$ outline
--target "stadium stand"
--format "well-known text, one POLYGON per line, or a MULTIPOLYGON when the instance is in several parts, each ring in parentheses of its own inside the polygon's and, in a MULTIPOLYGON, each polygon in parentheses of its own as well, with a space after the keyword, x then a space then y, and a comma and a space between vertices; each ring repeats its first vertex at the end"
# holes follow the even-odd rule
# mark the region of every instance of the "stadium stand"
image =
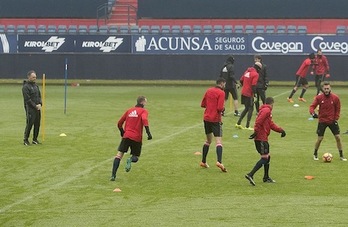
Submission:
POLYGON ((254 32, 254 25, 246 25, 244 31, 246 34, 253 34, 254 32))
POLYGON ((182 28, 182 30, 181 30, 183 34, 191 34, 191 26, 189 25, 183 25, 182 28))
POLYGON ((140 33, 143 34, 149 34, 150 32, 150 27, 148 25, 144 25, 140 27, 140 33))
POLYGON ((228 34, 233 33, 233 26, 231 25, 225 25, 224 28, 224 33, 228 34))
POLYGON ((195 34, 201 34, 202 32, 202 26, 200 25, 193 25, 192 29, 192 33, 195 34))
POLYGON ((277 28, 277 34, 285 34, 286 32, 286 26, 284 25, 278 25, 277 28))
POLYGON ((297 33, 300 34, 307 34, 307 26, 303 25, 299 25, 298 27, 297 25, 297 33))
POLYGON ((203 28, 203 34, 211 34, 213 30, 213 29, 212 25, 204 25, 203 28))

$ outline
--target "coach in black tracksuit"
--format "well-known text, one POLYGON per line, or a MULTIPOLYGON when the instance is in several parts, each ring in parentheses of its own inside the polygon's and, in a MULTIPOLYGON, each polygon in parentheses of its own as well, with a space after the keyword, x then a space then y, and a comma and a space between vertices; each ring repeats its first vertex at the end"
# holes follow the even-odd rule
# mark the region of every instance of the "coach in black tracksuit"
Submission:
POLYGON ((37 139, 39 133, 41 116, 41 108, 42 104, 41 95, 39 88, 35 82, 36 80, 36 72, 32 70, 27 73, 28 80, 23 81, 22 93, 24 100, 24 106, 26 114, 26 125, 24 135, 24 145, 30 145, 29 138, 32 127, 34 125, 33 135, 33 139, 32 144, 39 144, 39 141, 37 139))
POLYGON ((260 103, 259 103, 261 98, 262 104, 265 104, 266 95, 266 91, 269 83, 267 75, 267 68, 266 64, 263 63, 261 55, 255 55, 254 58, 254 62, 258 62, 262 63, 262 68, 260 72, 259 73, 259 77, 256 88, 256 98, 255 103, 256 113, 260 112, 259 111, 260 103))

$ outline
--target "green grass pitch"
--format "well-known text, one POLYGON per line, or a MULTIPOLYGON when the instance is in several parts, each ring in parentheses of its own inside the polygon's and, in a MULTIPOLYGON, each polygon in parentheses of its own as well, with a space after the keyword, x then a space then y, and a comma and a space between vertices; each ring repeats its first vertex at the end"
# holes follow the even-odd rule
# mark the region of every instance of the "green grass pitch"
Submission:
MULTIPOLYGON (((252 132, 233 128, 237 120, 233 115, 227 102, 223 128, 223 162, 229 171, 223 174, 215 165, 216 160, 215 145, 211 146, 208 156, 209 170, 198 167, 201 157, 193 154, 201 149, 205 139, 202 121, 203 109, 199 107, 201 99, 208 86, 84 86, 79 87, 68 87, 67 100, 67 113, 64 115, 64 87, 60 85, 47 85, 46 93, 45 139, 41 145, 25 147, 22 143, 25 119, 20 85, 0 85, 1 104, 0 135, 0 226, 281 226, 348 226, 348 163, 339 161, 335 140, 328 128, 319 153, 331 152, 335 157, 332 163, 313 161, 312 156, 316 135, 317 120, 309 121, 308 107, 314 95, 314 87, 310 88, 304 97, 309 101, 296 108, 285 100, 292 86, 269 87, 267 94, 275 98, 273 120, 287 131, 287 136, 280 139, 280 134, 273 132, 270 136, 272 158, 270 176, 277 181, 274 185, 262 183, 263 168, 255 175, 256 187, 251 186, 244 176, 260 157, 255 150, 253 141, 247 138, 252 132), (149 119, 153 140, 143 142, 143 152, 138 163, 134 164, 128 173, 124 172, 125 159, 123 159, 115 182, 109 181, 113 158, 120 140, 119 132, 116 127, 116 122, 126 109, 135 105, 137 95, 146 95, 148 100, 149 119), (305 180, 306 175, 314 176, 314 180, 305 180), (122 192, 112 192, 116 188, 120 188, 122 192), (64 132, 67 137, 59 137, 64 132)), ((341 97, 342 107, 340 123, 342 133, 348 130, 348 89, 333 85, 333 91, 341 97)), ((344 153, 348 156, 348 135, 342 134, 344 153)), ((299 90, 293 98, 298 98, 299 90)))

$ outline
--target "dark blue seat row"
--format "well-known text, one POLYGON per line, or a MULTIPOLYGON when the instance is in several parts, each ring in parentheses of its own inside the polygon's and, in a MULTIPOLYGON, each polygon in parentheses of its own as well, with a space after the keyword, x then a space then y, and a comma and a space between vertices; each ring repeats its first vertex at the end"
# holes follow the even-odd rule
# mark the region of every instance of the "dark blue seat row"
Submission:
MULTIPOLYGON (((16 25, 0 25, 0 33, 13 34, 217 34, 222 33, 227 34, 231 33, 254 34, 307 34, 307 27, 303 26, 287 25, 289 26, 281 25, 276 26, 274 25, 256 25, 258 26, 250 25, 196 25, 152 25, 153 26, 145 25, 140 26, 136 25, 99 25, 101 26, 93 25, 49 25, 16 25)), ((346 32, 346 27, 345 29, 344 35, 346 32)))

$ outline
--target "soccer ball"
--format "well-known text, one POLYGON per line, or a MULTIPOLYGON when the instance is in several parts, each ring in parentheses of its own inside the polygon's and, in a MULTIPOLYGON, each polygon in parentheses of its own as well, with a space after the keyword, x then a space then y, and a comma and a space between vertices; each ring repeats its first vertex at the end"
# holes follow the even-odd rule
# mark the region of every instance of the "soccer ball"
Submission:
POLYGON ((333 158, 333 155, 332 154, 327 152, 328 153, 324 153, 322 157, 323 161, 326 162, 331 162, 333 158))

